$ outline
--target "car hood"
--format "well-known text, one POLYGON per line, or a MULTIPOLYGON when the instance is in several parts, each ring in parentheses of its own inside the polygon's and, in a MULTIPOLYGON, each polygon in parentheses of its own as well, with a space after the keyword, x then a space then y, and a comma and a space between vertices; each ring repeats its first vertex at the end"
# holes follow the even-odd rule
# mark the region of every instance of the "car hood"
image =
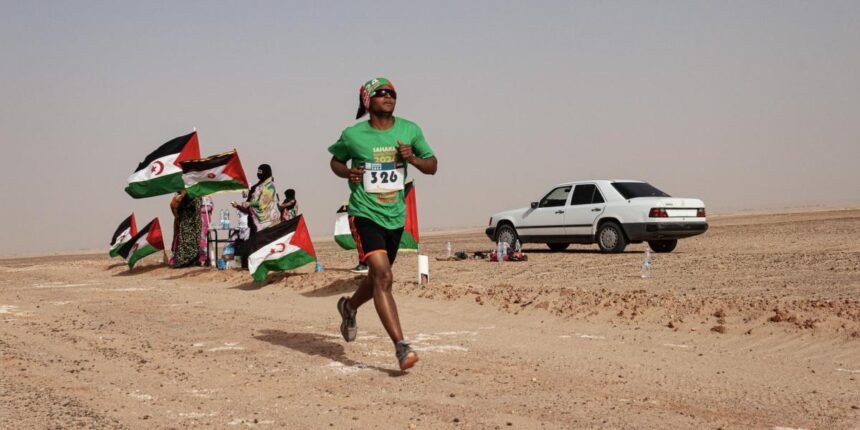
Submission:
POLYGON ((519 218, 528 211, 532 210, 530 206, 525 207, 520 208, 507 210, 495 213, 492 217, 495 224, 498 220, 503 219, 519 218))

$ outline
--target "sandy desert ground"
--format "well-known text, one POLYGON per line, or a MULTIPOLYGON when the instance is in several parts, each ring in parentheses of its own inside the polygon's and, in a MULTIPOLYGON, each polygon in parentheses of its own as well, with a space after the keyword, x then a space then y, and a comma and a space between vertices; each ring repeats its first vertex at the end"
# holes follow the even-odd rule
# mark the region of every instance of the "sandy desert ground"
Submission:
MULTIPOLYGON (((405 331, 422 359, 408 374, 397 371, 393 350, 371 306, 359 310, 359 340, 348 345, 339 337, 336 298, 353 290, 359 278, 347 270, 355 264, 354 253, 339 250, 333 242, 317 242, 317 252, 326 270, 315 274, 309 266, 288 274, 271 274, 265 286, 257 287, 244 272, 203 268, 172 270, 153 255, 131 270, 101 254, 0 260, 0 428, 325 428, 478 429, 535 428, 860 429, 860 209, 774 214, 739 214, 713 217, 707 234, 682 241, 674 253, 654 255, 653 279, 639 278, 643 245, 633 245, 620 255, 602 255, 593 247, 576 246, 563 253, 551 253, 542 246, 526 246, 530 261, 500 264, 477 260, 432 262, 430 286, 416 286, 416 254, 402 253, 395 267, 395 289, 405 331)), ((492 245, 479 231, 424 237, 426 254, 440 257, 447 241, 463 252, 489 250, 492 245)))

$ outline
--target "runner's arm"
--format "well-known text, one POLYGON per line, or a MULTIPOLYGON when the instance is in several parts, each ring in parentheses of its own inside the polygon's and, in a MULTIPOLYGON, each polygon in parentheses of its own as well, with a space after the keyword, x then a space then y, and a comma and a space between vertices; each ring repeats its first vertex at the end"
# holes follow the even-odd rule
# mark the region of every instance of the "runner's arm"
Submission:
POLYGON ((423 173, 429 175, 434 175, 437 171, 437 166, 438 162, 436 157, 432 156, 427 158, 421 158, 413 155, 413 156, 406 160, 416 168, 423 173))
POLYGON ((351 169, 347 166, 346 162, 338 160, 336 157, 332 157, 330 164, 331 170, 339 177, 348 179, 352 182, 360 182, 364 171, 364 167, 355 167, 351 169))
MULTIPOLYGON (((425 142, 423 142, 423 147, 427 149, 422 154, 425 158, 419 157, 414 150, 413 145, 407 145, 398 139, 398 152, 401 158, 415 167, 424 174, 432 175, 436 174, 438 161, 429 149, 425 142)), ((421 154, 423 152, 420 151, 417 153, 421 154)))

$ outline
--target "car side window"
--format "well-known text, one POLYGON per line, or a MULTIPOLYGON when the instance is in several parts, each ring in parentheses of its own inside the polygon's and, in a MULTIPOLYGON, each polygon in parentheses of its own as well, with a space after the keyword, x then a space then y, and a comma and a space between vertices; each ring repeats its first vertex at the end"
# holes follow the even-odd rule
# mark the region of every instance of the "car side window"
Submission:
POLYGON ((566 203, 568 195, 572 187, 570 186, 563 186, 552 190, 539 202, 539 207, 555 207, 564 206, 566 203))
POLYGON ((576 205, 591 204, 593 196, 596 190, 596 186, 593 184, 582 184, 576 186, 574 190, 572 198, 571 205, 576 205))
POLYGON ((592 203, 596 204, 599 203, 604 203, 605 201, 602 195, 597 187, 595 187, 594 191, 594 195, 592 201, 592 203))

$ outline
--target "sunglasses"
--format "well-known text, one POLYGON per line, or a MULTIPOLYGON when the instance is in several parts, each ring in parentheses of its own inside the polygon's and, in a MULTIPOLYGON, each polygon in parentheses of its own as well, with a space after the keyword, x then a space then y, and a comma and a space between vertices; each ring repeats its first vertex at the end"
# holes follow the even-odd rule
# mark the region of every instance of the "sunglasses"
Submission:
POLYGON ((394 99, 397 99, 397 94, 395 90, 391 89, 376 89, 370 96, 374 98, 381 97, 388 95, 394 99))

